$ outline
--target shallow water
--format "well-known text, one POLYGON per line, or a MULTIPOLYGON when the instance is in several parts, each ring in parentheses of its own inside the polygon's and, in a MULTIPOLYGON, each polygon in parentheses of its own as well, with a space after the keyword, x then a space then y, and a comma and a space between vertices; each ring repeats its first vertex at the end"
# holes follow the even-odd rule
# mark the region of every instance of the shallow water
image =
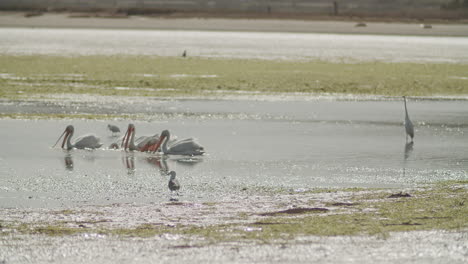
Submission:
MULTIPOLYGON (((185 100, 162 100, 149 98, 129 108, 123 99, 120 104, 101 101, 108 111, 143 115, 142 121, 119 120, 114 121, 54 120, 0 120, 1 127, 0 134, 3 150, 0 154, 0 203, 2 207, 56 207, 85 204, 108 204, 120 202, 153 202, 168 201, 170 197, 190 201, 219 201, 235 197, 245 190, 258 190, 282 188, 299 192, 319 187, 408 187, 420 184, 468 178, 468 104, 464 101, 439 101, 411 100, 408 105, 411 117, 417 129, 414 146, 406 145, 403 124, 404 114, 401 101, 331 101, 327 100, 305 101, 185 100), (195 137, 206 147, 207 155, 195 158, 179 157, 163 157, 155 154, 129 153, 118 150, 101 149, 93 151, 81 150, 65 151, 51 147, 68 124, 74 124, 76 136, 92 132, 100 135, 105 147, 118 140, 107 129, 107 123, 118 125, 123 133, 129 121, 136 125, 136 135, 151 135, 167 128, 180 138, 195 137), (169 193, 167 185, 169 179, 160 169, 175 170, 181 186, 180 197, 169 193)), ((26 112, 30 109, 41 109, 40 112, 53 113, 66 106, 72 112, 100 112, 89 102, 46 103, 29 101, 30 108, 20 107, 26 112)), ((1 112, 17 111, 16 103, 2 101, 0 107, 1 112)))
POLYGON ((185 49, 189 56, 247 58, 302 60, 314 59, 329 61, 373 61, 396 62, 431 62, 468 63, 468 37, 437 37, 407 36, 324 34, 302 33, 230 32, 204 31, 163 30, 120 30, 96 29, 0 28, 0 54, 43 55, 59 55, 63 56, 80 55, 143 55, 180 56, 185 49))

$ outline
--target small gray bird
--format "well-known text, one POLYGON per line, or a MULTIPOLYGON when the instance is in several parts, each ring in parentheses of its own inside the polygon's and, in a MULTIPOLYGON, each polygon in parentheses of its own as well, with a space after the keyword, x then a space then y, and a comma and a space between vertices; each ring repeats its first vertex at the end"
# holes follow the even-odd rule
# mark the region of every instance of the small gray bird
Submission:
POLYGON ((172 192, 176 191, 178 196, 178 190, 180 189, 180 185, 177 179, 176 178, 176 173, 175 171, 171 171, 167 174, 170 175, 170 179, 168 185, 170 191, 172 192))
POLYGON ((115 133, 120 133, 120 129, 116 126, 114 125, 108 124, 108 128, 112 133, 113 136, 115 133))

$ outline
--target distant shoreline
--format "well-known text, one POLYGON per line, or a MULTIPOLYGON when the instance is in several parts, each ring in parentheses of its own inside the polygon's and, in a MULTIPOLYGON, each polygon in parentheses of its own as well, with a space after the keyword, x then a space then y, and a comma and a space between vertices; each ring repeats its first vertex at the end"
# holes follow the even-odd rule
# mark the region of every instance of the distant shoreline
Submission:
POLYGON ((346 20, 340 19, 334 20, 330 17, 326 17, 321 20, 279 19, 261 18, 239 18, 201 17, 141 16, 122 16, 109 13, 55 13, 51 12, 41 13, 9 12, 2 11, 0 15, 0 27, 27 27, 50 28, 92 28, 115 29, 137 29, 160 30, 193 30, 216 31, 237 31, 270 32, 310 33, 363 34, 402 35, 431 36, 451 36, 468 37, 468 23, 461 21, 457 23, 435 23, 431 24, 419 22, 415 20, 402 22, 371 19, 352 19, 346 20), (424 25, 430 25, 431 28, 424 28, 424 25))

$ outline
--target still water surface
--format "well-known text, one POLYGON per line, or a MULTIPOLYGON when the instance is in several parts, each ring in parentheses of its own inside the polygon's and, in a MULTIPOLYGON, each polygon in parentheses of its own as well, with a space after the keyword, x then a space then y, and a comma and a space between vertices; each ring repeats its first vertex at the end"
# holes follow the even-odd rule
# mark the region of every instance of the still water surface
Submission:
MULTIPOLYGON (((176 101, 155 99, 144 107, 109 106, 124 112, 138 111, 147 115, 148 121, 119 120, 110 122, 119 126, 123 133, 129 121, 135 123, 137 135, 151 135, 167 128, 180 138, 195 136, 206 149, 207 155, 198 158, 168 157, 143 153, 129 153, 118 150, 101 149, 93 151, 80 150, 66 151, 50 148, 69 123, 75 125, 75 137, 90 132, 100 135, 105 147, 118 140, 106 129, 109 121, 57 120, 0 120, 2 149, 0 156, 0 203, 2 207, 21 206, 64 206, 76 204, 103 204, 121 202, 152 202, 167 201, 170 195, 167 185, 169 178, 161 170, 175 170, 182 186, 179 199, 193 201, 217 201, 238 196, 241 192, 280 188, 295 191, 302 191, 320 187, 402 187, 448 180, 468 180, 468 104, 464 101, 410 101, 409 108, 416 130, 415 145, 406 145, 403 124, 402 101, 318 101, 314 102, 187 100, 176 101), (164 109, 177 114, 169 117, 164 109), (182 113, 191 113, 188 117, 182 113)), ((1 109, 6 113, 11 105, 3 103, 1 109)), ((49 110, 63 105, 48 105, 49 110)), ((86 108, 75 104, 77 110, 86 108)))

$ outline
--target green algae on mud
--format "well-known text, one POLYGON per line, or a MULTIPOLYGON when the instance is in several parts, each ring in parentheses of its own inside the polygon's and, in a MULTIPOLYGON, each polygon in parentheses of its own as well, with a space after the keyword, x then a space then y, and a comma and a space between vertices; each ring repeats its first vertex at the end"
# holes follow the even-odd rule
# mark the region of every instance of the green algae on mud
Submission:
POLYGON ((277 236, 286 231, 289 235, 348 235, 367 234, 372 235, 385 234, 396 231, 407 231, 440 229, 445 230, 462 230, 468 228, 466 217, 468 213, 468 194, 466 190, 466 181, 464 187, 434 187, 412 192, 412 197, 395 199, 389 197, 388 193, 373 193, 355 197, 353 207, 357 208, 358 212, 346 213, 345 209, 343 213, 330 214, 324 217, 315 215, 298 218, 272 218, 264 221, 274 223, 278 221, 282 224, 264 226, 262 231, 277 236))
MULTIPOLYGON (((74 222, 36 223, 28 223, 0 221, 1 233, 5 235, 18 233, 34 235, 63 236, 89 233, 122 237, 152 237, 166 234, 175 235, 186 238, 201 238, 206 243, 210 244, 233 241, 255 241, 259 243, 274 243, 278 241, 290 240, 302 236, 332 236, 355 235, 371 235, 386 236, 391 232, 426 230, 446 230, 465 231, 468 227, 466 220, 468 213, 468 181, 455 181, 431 185, 408 191, 410 195, 406 197, 390 198, 394 190, 341 191, 350 202, 344 203, 329 201, 325 203, 327 210, 306 210, 293 214, 285 214, 283 210, 262 214, 252 211, 238 215, 236 221, 231 223, 199 224, 184 224, 156 222, 148 222, 132 227, 112 227, 106 224, 112 224, 111 220, 94 220, 74 222)), ((84 213, 83 211, 63 210, 54 213, 67 215, 84 213)), ((307 195, 307 193, 296 193, 295 196, 307 195)))
POLYGON ((69 57, 47 56, 20 56, 0 55, 0 97, 12 99, 25 98, 31 95, 62 94, 90 94, 124 96, 204 96, 207 92, 234 93, 240 91, 271 93, 283 92, 364 94, 379 95, 405 95, 420 96, 443 95, 468 95, 467 75, 468 65, 460 64, 439 64, 363 62, 350 63, 348 62, 336 63, 317 61, 279 61, 244 59, 230 59, 193 57, 189 58, 146 56, 91 56, 69 57))

